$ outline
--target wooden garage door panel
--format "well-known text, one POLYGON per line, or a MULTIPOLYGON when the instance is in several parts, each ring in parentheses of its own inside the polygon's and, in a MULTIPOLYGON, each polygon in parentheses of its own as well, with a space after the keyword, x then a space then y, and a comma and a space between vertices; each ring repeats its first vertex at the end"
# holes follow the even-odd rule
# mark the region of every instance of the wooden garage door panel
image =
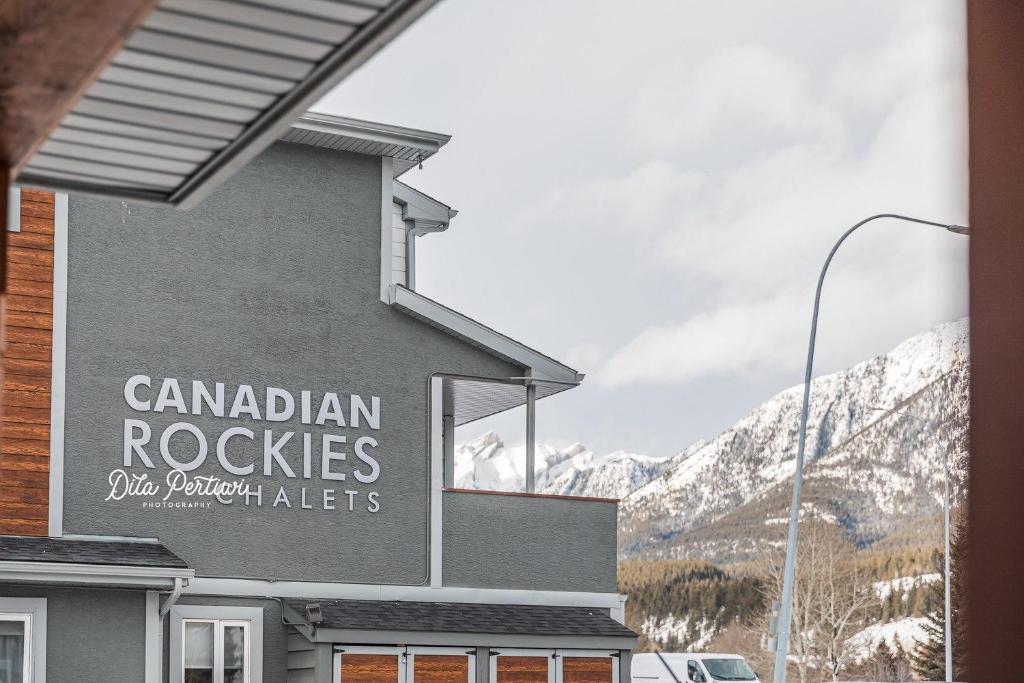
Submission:
POLYGON ((432 655, 416 654, 413 661, 414 674, 413 679, 415 683, 464 683, 469 680, 469 658, 465 655, 432 655))
POLYGON ((545 656, 498 656, 496 666, 498 683, 548 683, 548 672, 549 658, 545 656))
POLYGON ((341 658, 341 682, 346 683, 397 683, 399 675, 399 662, 398 655, 382 654, 343 654, 341 658))
POLYGON ((611 683, 613 679, 613 660, 609 657, 565 657, 562 662, 564 683, 611 683))

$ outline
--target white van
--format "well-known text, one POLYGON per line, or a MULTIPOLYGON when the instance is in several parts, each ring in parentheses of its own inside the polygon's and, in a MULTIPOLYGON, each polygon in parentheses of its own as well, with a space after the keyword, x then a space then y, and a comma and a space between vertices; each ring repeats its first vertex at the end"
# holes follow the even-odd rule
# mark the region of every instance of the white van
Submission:
POLYGON ((759 683, 759 679, 741 656, 732 654, 692 653, 641 653, 633 656, 631 662, 631 683, 710 683, 724 681, 742 681, 759 683))

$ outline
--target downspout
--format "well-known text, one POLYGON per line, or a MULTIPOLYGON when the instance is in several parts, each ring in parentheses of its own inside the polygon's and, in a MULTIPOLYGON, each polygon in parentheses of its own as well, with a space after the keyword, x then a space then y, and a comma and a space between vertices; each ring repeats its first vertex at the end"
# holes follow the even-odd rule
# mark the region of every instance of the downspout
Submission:
POLYGON ((172 591, 164 602, 160 609, 159 615, 161 619, 167 614, 180 597, 184 586, 183 578, 177 577, 174 580, 174 587, 172 591))

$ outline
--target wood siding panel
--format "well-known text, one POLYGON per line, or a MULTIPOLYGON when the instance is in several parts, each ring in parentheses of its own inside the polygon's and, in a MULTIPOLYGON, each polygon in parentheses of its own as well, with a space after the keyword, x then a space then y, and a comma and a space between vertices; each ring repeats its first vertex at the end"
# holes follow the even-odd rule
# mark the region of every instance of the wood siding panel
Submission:
POLYGON ((54 194, 23 188, 21 210, 21 233, 7 233, 9 247, 6 260, 7 287, 0 333, 2 340, 0 387, 0 534, 46 535, 48 531, 49 458, 54 246, 54 194))
POLYGON ((613 660, 609 657, 565 657, 563 661, 563 683, 613 683, 613 660))
POLYGON ((548 677, 549 658, 544 656, 497 656, 496 661, 496 679, 498 683, 547 683, 548 677))
POLYGON ((397 683, 399 671, 399 661, 396 655, 352 654, 342 654, 340 676, 342 683, 397 683))
POLYGON ((414 672, 413 679, 414 683, 461 683, 469 680, 469 657, 463 654, 455 655, 438 655, 416 654, 413 659, 414 665, 414 672))

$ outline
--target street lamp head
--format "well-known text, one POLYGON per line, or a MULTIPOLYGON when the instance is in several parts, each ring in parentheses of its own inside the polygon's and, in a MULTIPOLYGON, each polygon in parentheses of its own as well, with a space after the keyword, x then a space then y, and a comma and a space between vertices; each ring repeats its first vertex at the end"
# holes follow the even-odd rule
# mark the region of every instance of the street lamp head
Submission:
POLYGON ((969 228, 966 226, 952 224, 945 226, 948 231, 958 234, 965 235, 969 235, 969 228))

